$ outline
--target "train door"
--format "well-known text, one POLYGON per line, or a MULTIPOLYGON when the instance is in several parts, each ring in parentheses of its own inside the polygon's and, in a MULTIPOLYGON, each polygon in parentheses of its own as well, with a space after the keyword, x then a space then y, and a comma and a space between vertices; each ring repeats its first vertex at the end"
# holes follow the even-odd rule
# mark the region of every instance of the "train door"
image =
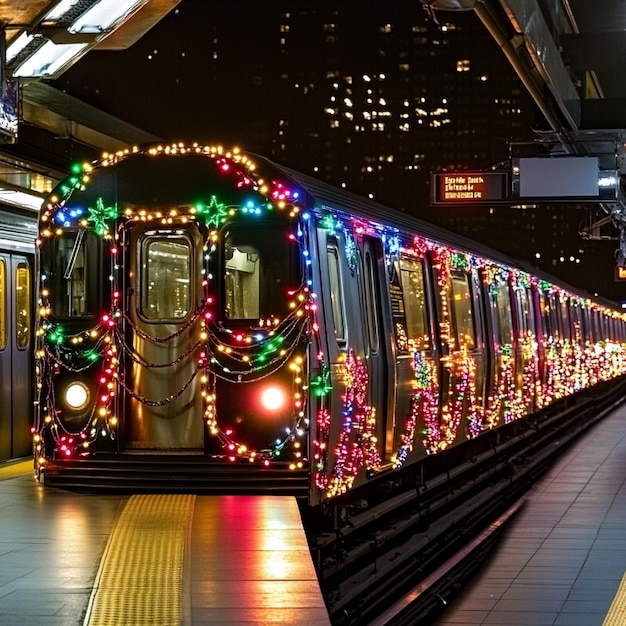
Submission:
POLYGON ((489 361, 486 391, 487 395, 486 424, 487 428, 493 428, 511 420, 512 413, 511 400, 515 392, 515 382, 513 378, 513 328, 511 304, 508 281, 503 274, 495 274, 490 283, 484 283, 484 290, 489 307, 486 314, 489 322, 488 326, 490 339, 488 346, 489 361))
POLYGON ((449 321, 450 349, 448 356, 450 380, 448 401, 444 407, 444 415, 449 421, 443 427, 450 429, 450 438, 456 433, 456 440, 460 441, 479 435, 482 429, 482 409, 484 394, 485 368, 486 368, 482 329, 482 321, 477 298, 478 285, 476 271, 453 270, 450 274, 450 284, 448 292, 450 297, 449 310, 450 317, 449 321))
POLYGON ((413 451, 414 456, 421 456, 423 452, 422 443, 430 453, 440 448, 439 427, 440 404, 439 400, 441 356, 435 348, 435 315, 432 309, 433 300, 432 295, 433 291, 425 258, 417 258, 401 255, 392 268, 389 291, 397 354, 396 359, 397 382, 396 387, 396 415, 398 421, 395 436, 395 445, 399 449, 398 462, 403 463, 409 452, 413 451))
POLYGON ((199 279, 201 266, 202 239, 194 223, 168 228, 155 228, 142 223, 129 228, 127 253, 128 281, 126 304, 126 340, 130 350, 126 363, 124 444, 125 450, 199 450, 203 448, 202 395, 198 392, 197 357, 198 326, 194 323, 201 305, 202 290, 199 279))
POLYGON ((32 331, 31 260, 26 256, 18 254, 0 252, 0 460, 29 455, 31 446, 30 429, 32 418, 32 331))
POLYGON ((388 459, 392 453, 394 433, 393 402, 395 395, 391 393, 395 386, 395 369, 393 365, 391 341, 391 325, 386 311, 383 307, 381 293, 386 292, 386 285, 383 250, 380 240, 368 237, 363 239, 363 277, 367 364, 369 383, 369 403, 376 410, 378 429, 378 440, 384 443, 384 458, 388 459))
POLYGON ((537 350, 535 346, 536 336, 534 313, 534 309, 531 305, 531 293, 530 289, 519 284, 513 289, 515 318, 515 327, 516 377, 516 395, 519 399, 520 409, 522 406, 527 413, 533 411, 536 392, 535 386, 539 375, 538 364, 535 357, 537 350))

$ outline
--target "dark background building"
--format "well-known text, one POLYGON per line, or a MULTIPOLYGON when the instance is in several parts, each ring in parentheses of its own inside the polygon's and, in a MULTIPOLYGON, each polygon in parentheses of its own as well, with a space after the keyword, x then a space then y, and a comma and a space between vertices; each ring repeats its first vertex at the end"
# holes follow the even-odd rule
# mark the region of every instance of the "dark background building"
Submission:
POLYGON ((193 141, 234 146, 263 154, 284 164, 519 256, 581 288, 618 300, 622 297, 614 278, 614 242, 582 241, 577 232, 585 213, 568 205, 523 209, 499 206, 435 208, 430 205, 430 174, 440 171, 509 169, 510 143, 531 141, 544 124, 535 106, 499 49, 472 12, 444 12, 436 24, 416 1, 342 3, 326 1, 273 2, 214 0, 185 0, 128 51, 92 52, 57 80, 54 86, 169 141, 193 141))

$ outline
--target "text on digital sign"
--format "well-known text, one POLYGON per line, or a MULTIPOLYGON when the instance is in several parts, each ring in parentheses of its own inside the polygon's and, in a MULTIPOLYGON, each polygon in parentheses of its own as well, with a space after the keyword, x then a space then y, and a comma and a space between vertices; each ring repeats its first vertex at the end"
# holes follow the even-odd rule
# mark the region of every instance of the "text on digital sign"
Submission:
POLYGON ((437 174, 434 181, 435 195, 435 203, 476 203, 492 201, 503 201, 507 196, 506 190, 507 176, 503 173, 452 173, 448 174, 437 174))

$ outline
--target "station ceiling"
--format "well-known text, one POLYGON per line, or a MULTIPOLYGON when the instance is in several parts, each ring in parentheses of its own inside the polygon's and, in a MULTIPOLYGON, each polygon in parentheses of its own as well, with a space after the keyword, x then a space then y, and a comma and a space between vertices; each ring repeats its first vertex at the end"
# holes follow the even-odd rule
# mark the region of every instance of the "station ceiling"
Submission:
MULTIPOLYGON (((597 3, 586 0, 418 0, 436 16, 445 10, 473 10, 500 45, 554 130, 575 133, 579 131, 626 129, 626 83, 620 75, 626 56, 626 2, 622 0, 603 0, 597 3)), ((178 4, 181 0, 0 0, 0 26, 4 29, 8 51, 13 51, 7 62, 7 73, 24 79, 55 78, 92 49, 123 49, 132 45, 178 4), (111 14, 125 6, 119 19, 110 26, 100 29, 96 26, 75 28, 77 18, 98 7, 111 14), (46 42, 50 48, 74 47, 64 63, 49 64, 25 63, 46 42), (28 45, 16 55, 14 43, 27 35, 32 38, 28 45)))
POLYGON ((437 21, 445 11, 473 10, 500 46, 555 131, 567 134, 589 131, 626 129, 626 83, 621 76, 626 52, 626 3, 622 0, 602 0, 598 3, 587 0, 420 0, 437 21))
POLYGON ((111 50, 128 48, 140 38, 181 1, 179 0, 0 0, 0 25, 6 38, 6 67, 8 75, 24 79, 55 78, 94 48, 111 50))
POLYGON ((579 232, 585 239, 619 239, 618 264, 626 264, 626 82, 622 77, 626 48, 626 2, 622 0, 444 0, 419 0, 435 21, 442 19, 445 11, 474 11, 505 54, 513 68, 541 111, 549 127, 545 132, 538 133, 532 149, 527 146, 519 147, 519 156, 530 156, 523 151, 539 150, 541 156, 596 156, 606 165, 607 173, 613 170, 619 179, 615 201, 587 205, 588 222, 579 232))

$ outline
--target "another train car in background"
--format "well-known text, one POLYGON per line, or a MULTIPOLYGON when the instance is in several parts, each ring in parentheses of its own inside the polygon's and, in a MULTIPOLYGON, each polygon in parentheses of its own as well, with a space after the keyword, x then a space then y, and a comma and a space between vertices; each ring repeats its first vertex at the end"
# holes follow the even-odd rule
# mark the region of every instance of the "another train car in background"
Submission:
MULTIPOLYGON (((37 353, 37 410, 34 443, 38 476, 52 482, 66 473, 82 471, 82 486, 123 473, 126 484, 137 487, 146 475, 140 460, 176 463, 175 473, 188 489, 238 489, 223 476, 239 476, 244 489, 290 491, 316 504, 333 499, 384 474, 400 470, 542 409, 559 399, 626 373, 626 315, 608 303, 594 300, 495 251, 261 158, 235 150, 183 144, 138 148, 110 156, 79 169, 53 193, 40 215, 40 316, 37 353), (211 468, 222 471, 212 484, 211 468)), ((163 488, 168 476, 161 475, 152 488, 163 488)))
POLYGON ((35 305, 34 291, 35 243, 37 236, 37 212, 5 206, 0 208, 0 461, 28 456, 32 453, 31 432, 33 417, 33 394, 34 366, 33 361, 35 305))

